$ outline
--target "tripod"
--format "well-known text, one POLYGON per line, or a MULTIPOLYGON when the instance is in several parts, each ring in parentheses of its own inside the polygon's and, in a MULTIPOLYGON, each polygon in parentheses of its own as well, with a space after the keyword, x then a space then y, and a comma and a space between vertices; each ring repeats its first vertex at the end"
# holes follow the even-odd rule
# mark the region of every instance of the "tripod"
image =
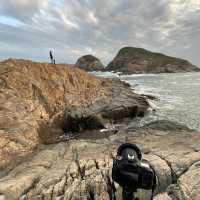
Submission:
POLYGON ((124 187, 122 189, 122 199, 125 200, 139 200, 139 198, 135 198, 135 195, 134 195, 137 191, 137 189, 132 189, 124 187))

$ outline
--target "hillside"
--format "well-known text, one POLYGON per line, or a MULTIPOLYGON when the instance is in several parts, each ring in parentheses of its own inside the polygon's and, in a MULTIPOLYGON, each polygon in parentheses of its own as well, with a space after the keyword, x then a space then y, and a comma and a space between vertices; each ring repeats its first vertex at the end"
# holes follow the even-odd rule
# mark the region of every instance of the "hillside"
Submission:
POLYGON ((150 73, 164 73, 185 72, 192 72, 192 71, 196 72, 200 71, 200 68, 197 67, 193 65, 188 61, 183 59, 172 57, 159 53, 150 52, 150 51, 141 48, 129 47, 123 47, 118 53, 114 59, 109 64, 106 69, 108 71, 112 71, 121 72, 125 74, 150 73))

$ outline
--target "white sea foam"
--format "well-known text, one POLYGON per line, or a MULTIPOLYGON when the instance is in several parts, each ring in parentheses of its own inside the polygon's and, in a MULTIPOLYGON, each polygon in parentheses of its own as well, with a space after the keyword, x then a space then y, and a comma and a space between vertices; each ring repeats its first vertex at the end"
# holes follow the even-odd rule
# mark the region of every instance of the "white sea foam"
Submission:
POLYGON ((156 112, 152 112, 153 109, 143 118, 140 121, 140 125, 143 125, 149 122, 162 119, 166 119, 183 123, 187 125, 192 128, 200 130, 200 89, 200 73, 185 73, 163 74, 143 74, 125 75, 121 75, 114 73, 103 72, 98 74, 102 76, 118 77, 124 81, 130 84, 132 89, 137 93, 141 94, 152 95, 158 97, 158 100, 151 100, 151 106, 156 109, 156 112))
POLYGON ((93 71, 95 72, 89 72, 89 73, 94 75, 97 76, 110 78, 115 77, 119 77, 119 74, 118 73, 108 72, 99 72, 101 71, 97 72, 93 71))

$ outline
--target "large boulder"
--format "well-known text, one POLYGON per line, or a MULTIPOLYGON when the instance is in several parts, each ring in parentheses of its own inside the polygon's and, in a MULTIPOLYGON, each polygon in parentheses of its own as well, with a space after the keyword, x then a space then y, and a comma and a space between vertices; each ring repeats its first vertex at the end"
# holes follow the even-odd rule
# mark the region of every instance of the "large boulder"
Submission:
POLYGON ((106 68, 106 70, 110 71, 121 72, 125 74, 149 73, 164 73, 183 72, 199 72, 200 68, 196 67, 186 60, 181 59, 164 55, 165 54, 151 52, 147 50, 141 48, 129 47, 125 47, 120 50, 115 58, 109 64, 106 68))
POLYGON ((104 66, 99 59, 92 55, 86 55, 81 57, 77 60, 77 61, 75 65, 75 67, 77 67, 86 71, 104 71, 105 66, 104 68, 104 66))

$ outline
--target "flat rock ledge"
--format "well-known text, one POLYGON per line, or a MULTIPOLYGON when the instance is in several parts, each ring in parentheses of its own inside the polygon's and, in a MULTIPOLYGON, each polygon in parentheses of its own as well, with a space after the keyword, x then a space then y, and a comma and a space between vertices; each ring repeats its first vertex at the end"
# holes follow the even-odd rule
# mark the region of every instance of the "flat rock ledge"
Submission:
MULTIPOLYGON (((39 152, 30 160, 17 167, 6 176, 0 179, 0 200, 66 200, 73 200, 77 199, 88 200, 102 200, 121 199, 121 188, 116 184, 112 182, 111 174, 113 155, 115 157, 116 149, 121 143, 128 142, 137 144, 141 149, 145 158, 149 160, 155 169, 158 180, 158 184, 156 189, 155 200, 200 200, 200 133, 179 125, 166 121, 158 121, 142 128, 137 129, 129 127, 126 131, 122 130, 117 133, 106 138, 93 140, 89 139, 73 140, 56 144, 42 146, 39 152)), ((140 190, 137 195, 142 200, 149 200, 151 192, 140 190)))

